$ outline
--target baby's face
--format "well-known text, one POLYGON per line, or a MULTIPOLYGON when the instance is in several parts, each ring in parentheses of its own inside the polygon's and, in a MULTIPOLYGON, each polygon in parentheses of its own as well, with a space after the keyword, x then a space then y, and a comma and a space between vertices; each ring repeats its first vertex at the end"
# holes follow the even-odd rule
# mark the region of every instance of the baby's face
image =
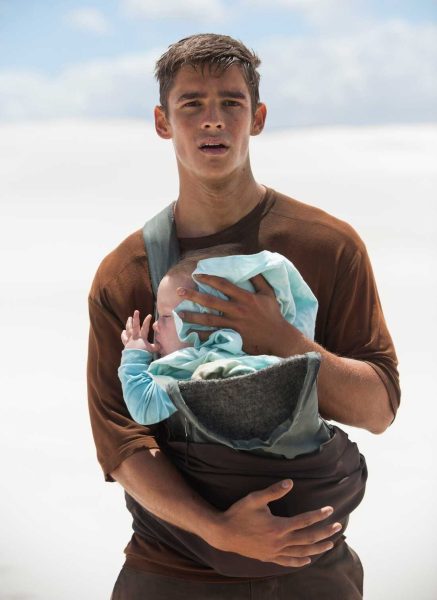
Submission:
POLYGON ((182 348, 190 346, 190 344, 181 341, 178 336, 172 312, 183 299, 177 294, 176 289, 181 286, 188 288, 195 288, 194 282, 186 276, 172 276, 170 277, 166 275, 159 284, 157 295, 157 306, 159 318, 154 324, 153 328, 155 332, 155 341, 159 343, 160 347, 160 355, 164 356, 182 348))

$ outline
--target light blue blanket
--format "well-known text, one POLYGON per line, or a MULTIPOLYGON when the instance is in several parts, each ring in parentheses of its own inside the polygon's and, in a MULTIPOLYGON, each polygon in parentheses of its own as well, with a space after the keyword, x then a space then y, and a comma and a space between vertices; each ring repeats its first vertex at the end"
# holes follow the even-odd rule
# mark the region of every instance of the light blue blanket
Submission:
MULTIPOLYGON (((236 255, 210 258, 199 261, 193 276, 199 273, 221 276, 244 289, 253 292, 254 288, 249 279, 259 274, 263 275, 274 291, 284 318, 298 329, 308 338, 313 340, 318 303, 313 293, 293 264, 281 254, 264 251, 251 255, 236 255)), ((238 357, 241 367, 238 371, 239 375, 256 371, 273 364, 280 359, 276 357, 264 355, 250 356, 243 352, 241 336, 235 330, 225 329, 213 331, 206 342, 202 342, 197 333, 189 330, 195 328, 199 330, 209 330, 210 328, 183 322, 177 313, 182 311, 207 312, 216 312, 195 303, 184 299, 173 312, 179 339, 190 343, 191 347, 182 349, 154 361, 149 368, 149 374, 169 376, 179 379, 189 379, 195 370, 202 364, 213 361, 238 357)), ((198 281, 193 277, 200 291, 212 295, 227 299, 221 292, 198 281)))

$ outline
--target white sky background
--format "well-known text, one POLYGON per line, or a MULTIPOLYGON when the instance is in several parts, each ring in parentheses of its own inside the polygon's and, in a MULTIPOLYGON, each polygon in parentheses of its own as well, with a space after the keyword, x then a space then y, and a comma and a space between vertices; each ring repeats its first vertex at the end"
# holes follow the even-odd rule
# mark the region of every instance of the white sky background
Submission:
POLYGON ((433 600, 437 597, 435 496, 437 492, 433 445, 436 417, 433 348, 436 337, 436 220, 435 195, 437 180, 437 24, 435 2, 336 0, 188 0, 184 3, 135 0, 111 0, 8 3, 0 0, 0 250, 1 254, 0 309, 3 418, 0 422, 0 451, 3 458, 0 485, 0 600, 107 600, 123 560, 123 549, 130 536, 130 520, 119 485, 104 483, 95 456, 86 407, 85 368, 88 326, 87 295, 97 264, 114 246, 177 195, 176 169, 171 144, 157 138, 148 120, 158 95, 152 75, 154 61, 168 44, 196 31, 215 30, 241 38, 263 58, 261 92, 269 107, 267 132, 252 142, 252 164, 258 180, 298 199, 316 205, 351 223, 365 241, 374 267, 384 311, 398 351, 403 392, 401 408, 393 426, 381 437, 349 429, 368 461, 369 478, 365 500, 352 516, 347 537, 364 562, 366 600, 433 600))
MULTIPOLYGON (((85 369, 88 320, 86 298, 94 272, 103 256, 178 193, 171 144, 158 139, 151 128, 141 121, 67 122, 1 125, 0 135, 1 254, 4 258, 0 295, 2 343, 2 400, 4 415, 0 425, 0 441, 3 460, 0 501, 2 519, 0 553, 1 600, 40 600, 107 599, 123 559, 122 551, 130 536, 130 520, 118 485, 104 483, 95 457, 86 408, 85 369)), ((386 317, 398 350, 403 390, 403 402, 394 425, 381 437, 352 429, 351 435, 367 458, 370 475, 365 500, 352 516, 348 532, 350 544, 359 552, 366 570, 366 600, 434 600, 437 590, 434 498, 436 491, 433 439, 436 419, 433 346, 436 335, 436 214, 433 193, 436 187, 437 125, 354 128, 297 129, 263 135, 253 140, 252 161, 258 180, 351 222, 366 242, 372 260, 386 317)))

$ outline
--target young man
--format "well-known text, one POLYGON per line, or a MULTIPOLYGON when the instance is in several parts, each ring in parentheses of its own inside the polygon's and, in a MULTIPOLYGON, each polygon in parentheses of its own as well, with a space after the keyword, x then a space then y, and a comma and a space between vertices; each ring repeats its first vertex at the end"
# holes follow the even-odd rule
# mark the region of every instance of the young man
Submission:
MULTIPOLYGON (((250 167, 249 138, 263 131, 267 111, 258 94, 258 58, 239 42, 226 36, 200 34, 173 44, 157 63, 161 105, 154 109, 157 135, 173 142, 179 173, 179 195, 173 210, 181 252, 226 243, 243 242, 248 253, 265 249, 282 253, 294 263, 319 301, 315 342, 308 340, 281 316, 274 294, 261 275, 254 279, 256 293, 249 294, 222 279, 204 276, 204 281, 229 296, 229 302, 180 288, 180 296, 222 311, 221 317, 209 314, 184 315, 189 322, 236 329, 242 336, 246 353, 285 356, 316 350, 323 356, 318 383, 320 413, 326 418, 381 434, 393 420, 400 396, 395 350, 385 323, 365 246, 351 227, 320 210, 287 197, 256 182, 250 167)), ((126 550, 127 559, 114 588, 113 599, 133 600, 151 598, 231 599, 258 598, 347 598, 351 600, 362 598, 362 569, 358 558, 342 539, 334 545, 329 539, 338 529, 338 524, 324 524, 332 509, 324 507, 289 518, 274 517, 267 504, 293 491, 290 479, 252 493, 222 511, 205 501, 188 483, 159 448, 157 429, 145 428, 132 421, 125 407, 117 374, 121 350, 120 333, 128 316, 137 308, 141 314, 153 313, 153 298, 141 229, 131 235, 102 262, 94 279, 89 300, 91 325, 88 370, 90 415, 99 459, 108 481, 117 480, 127 492, 127 503, 134 517, 134 534, 126 550), (158 534, 169 523, 207 542, 213 549, 291 568, 289 574, 266 578, 226 577, 198 562, 183 546, 169 548, 158 534), (316 562, 310 558, 325 553, 316 562)))

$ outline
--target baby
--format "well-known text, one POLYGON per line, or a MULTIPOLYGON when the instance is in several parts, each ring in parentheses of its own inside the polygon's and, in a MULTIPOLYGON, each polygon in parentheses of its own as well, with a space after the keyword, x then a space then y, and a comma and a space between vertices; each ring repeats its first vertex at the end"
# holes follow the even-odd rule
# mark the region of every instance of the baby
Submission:
MULTIPOLYGON (((196 284, 193 279, 195 272, 206 272, 232 278, 234 282, 251 290, 249 279, 259 273, 263 274, 274 290, 283 315, 309 337, 313 337, 317 307, 317 301, 309 288, 293 265, 282 255, 265 251, 255 255, 223 256, 198 260, 199 256, 186 258, 170 269, 161 281, 157 293, 157 310, 159 317, 153 325, 155 335, 153 344, 147 340, 152 316, 148 314, 141 325, 139 310, 129 317, 121 337, 125 347, 119 371, 124 398, 132 417, 141 424, 150 425, 167 419, 177 410, 162 382, 162 376, 182 380, 192 379, 225 378, 252 373, 280 362, 280 358, 268 355, 250 356, 243 352, 241 336, 234 330, 224 329, 212 331, 206 341, 202 342, 197 332, 190 331, 188 324, 182 322, 175 310, 206 310, 198 305, 187 301, 182 302, 177 292, 178 286, 195 290, 196 284), (153 361, 153 354, 157 354, 161 357, 153 361)), ((328 428, 318 416, 319 421, 313 431, 317 430, 317 447, 329 438, 328 428)), ((214 293, 212 289, 204 286, 203 292, 214 293)), ((211 251, 206 253, 206 257, 210 256, 211 251)))

